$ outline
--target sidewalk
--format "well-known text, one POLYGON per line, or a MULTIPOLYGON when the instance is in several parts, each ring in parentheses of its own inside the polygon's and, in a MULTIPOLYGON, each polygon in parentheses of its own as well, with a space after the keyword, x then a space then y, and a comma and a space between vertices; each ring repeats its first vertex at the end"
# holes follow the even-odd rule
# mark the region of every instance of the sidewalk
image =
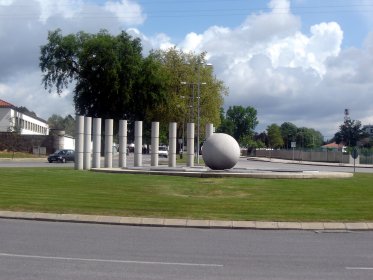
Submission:
POLYGON ((11 219, 34 220, 42 221, 65 222, 103 224, 118 225, 139 226, 162 227, 202 228, 211 229, 246 229, 269 230, 299 230, 322 231, 373 231, 373 222, 290 222, 251 221, 231 221, 209 220, 177 219, 153 218, 131 217, 107 216, 91 215, 69 214, 63 214, 24 212, 0 211, 0 219, 11 219))

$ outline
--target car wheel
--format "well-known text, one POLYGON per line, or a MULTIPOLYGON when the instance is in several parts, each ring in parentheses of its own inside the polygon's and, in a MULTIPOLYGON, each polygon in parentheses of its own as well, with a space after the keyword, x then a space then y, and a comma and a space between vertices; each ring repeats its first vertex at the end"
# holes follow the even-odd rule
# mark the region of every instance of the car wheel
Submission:
POLYGON ((62 158, 61 161, 61 163, 66 163, 66 159, 64 158, 62 158))
POLYGON ((50 163, 54 162, 52 160, 48 160, 49 164, 50 163))

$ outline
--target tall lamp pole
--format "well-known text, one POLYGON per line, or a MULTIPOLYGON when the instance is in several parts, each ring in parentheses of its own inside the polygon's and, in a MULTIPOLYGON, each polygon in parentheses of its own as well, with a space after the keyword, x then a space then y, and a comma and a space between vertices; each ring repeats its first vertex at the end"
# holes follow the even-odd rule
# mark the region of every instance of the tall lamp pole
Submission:
MULTIPOLYGON (((208 63, 204 63, 198 62, 197 69, 198 80, 197 87, 197 164, 199 164, 200 148, 200 84, 201 86, 200 77, 201 79, 200 70, 201 65, 208 66, 212 67, 212 64, 208 63)), ((207 83, 203 83, 201 84, 205 84, 207 83)))

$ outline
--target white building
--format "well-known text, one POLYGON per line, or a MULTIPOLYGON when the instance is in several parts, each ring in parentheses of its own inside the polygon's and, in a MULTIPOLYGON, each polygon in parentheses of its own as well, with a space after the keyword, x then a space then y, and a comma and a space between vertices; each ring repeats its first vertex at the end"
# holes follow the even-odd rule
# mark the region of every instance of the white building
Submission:
POLYGON ((49 135, 49 127, 46 121, 40 118, 34 117, 29 115, 25 113, 20 112, 17 107, 5 101, 0 99, 0 132, 10 132, 19 130, 19 133, 23 135, 49 135))

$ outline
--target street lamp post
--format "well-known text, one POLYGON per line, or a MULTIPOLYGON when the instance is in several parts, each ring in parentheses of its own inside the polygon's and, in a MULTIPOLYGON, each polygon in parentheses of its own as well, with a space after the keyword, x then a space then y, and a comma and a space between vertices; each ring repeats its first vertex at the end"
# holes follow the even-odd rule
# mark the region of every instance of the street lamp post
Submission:
POLYGON ((211 67, 212 65, 213 64, 205 63, 201 63, 199 60, 197 63, 197 84, 193 83, 181 82, 181 84, 186 85, 192 85, 193 89, 192 110, 193 113, 192 118, 192 122, 194 122, 194 86, 197 85, 197 164, 199 164, 200 146, 200 108, 201 102, 200 104, 201 92, 201 85, 206 85, 206 82, 201 82, 201 69, 200 71, 201 66, 207 66, 211 67))
POLYGON ((198 105, 197 110, 197 164, 199 164, 200 146, 200 96, 200 85, 203 84, 207 84, 205 83, 201 83, 200 79, 201 77, 200 73, 200 69, 201 65, 203 66, 207 66, 211 67, 213 65, 209 63, 204 63, 198 62, 197 69, 198 78, 197 91, 197 101, 198 105))

